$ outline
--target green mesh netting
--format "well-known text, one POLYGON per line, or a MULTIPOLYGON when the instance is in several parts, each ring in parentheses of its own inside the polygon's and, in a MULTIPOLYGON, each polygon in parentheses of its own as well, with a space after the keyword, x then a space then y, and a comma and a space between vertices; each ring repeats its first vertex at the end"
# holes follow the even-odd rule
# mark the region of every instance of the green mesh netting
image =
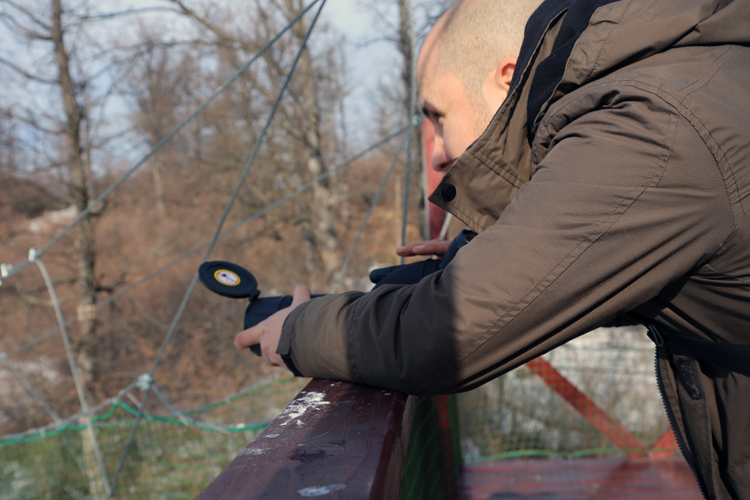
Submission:
MULTIPOLYGON (((178 416, 147 414, 141 422, 113 498, 122 499, 191 499, 198 495, 301 389, 302 379, 287 378, 273 381, 264 386, 224 401, 185 412, 192 419, 209 424, 205 426, 186 426, 178 416), (209 425, 224 425, 232 428, 217 430, 209 425)), ((23 437, 0 440, 0 500, 21 500, 42 499, 61 500, 91 498, 91 474, 98 470, 92 460, 87 461, 83 448, 87 427, 82 423, 69 425, 64 428, 23 437)), ((93 419, 94 427, 107 473, 111 478, 117 468, 137 413, 136 409, 120 401, 93 419)))
MULTIPOLYGON (((654 379, 653 348, 639 329, 610 329, 591 333, 544 356, 549 366, 622 428, 627 436, 603 433, 590 413, 586 419, 560 392, 549 375, 524 365, 476 390, 450 398, 421 397, 416 399, 400 495, 402 500, 451 500, 458 497, 457 484, 459 463, 526 457, 549 458, 590 456, 641 457, 676 451, 673 443, 664 440, 661 448, 656 445, 669 429, 654 379), (618 447, 611 437, 637 443, 639 448, 618 447)), ((235 426, 221 432, 209 427, 185 426, 178 416, 149 414, 141 424, 114 496, 118 499, 193 499, 255 436, 267 420, 274 418, 301 388, 302 380, 287 379, 276 381, 235 398, 187 412, 192 419, 211 424, 235 426)), ((84 449, 85 426, 81 423, 43 434, 0 440, 0 500, 91 498, 84 449)), ((96 418, 94 425, 109 476, 116 470, 137 411, 121 401, 96 418)))
POLYGON ((553 459, 591 456, 600 457, 635 458, 680 456, 674 443, 665 439, 669 426, 656 385, 653 346, 640 328, 599 329, 551 352, 535 365, 524 365, 470 392, 456 395, 454 405, 441 412, 434 398, 417 398, 401 491, 401 500, 443 499, 450 500, 458 497, 456 477, 447 464, 457 467, 462 463, 521 458, 553 459), (446 442, 445 427, 459 442, 446 442), (457 456, 445 459, 451 452, 460 450, 457 456), (446 426, 441 420, 450 417, 450 424, 446 426), (570 402, 577 399, 578 409, 570 402))

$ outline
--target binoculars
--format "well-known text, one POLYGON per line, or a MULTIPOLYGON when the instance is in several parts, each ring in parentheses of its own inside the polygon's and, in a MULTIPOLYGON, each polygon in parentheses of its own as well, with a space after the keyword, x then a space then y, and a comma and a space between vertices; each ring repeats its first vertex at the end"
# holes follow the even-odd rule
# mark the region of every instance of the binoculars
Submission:
MULTIPOLYGON (((256 278, 249 271, 238 265, 224 261, 208 261, 199 266, 199 279, 208 289, 222 296, 233 298, 248 298, 250 303, 246 309, 244 319, 244 329, 251 328, 280 310, 290 306, 293 299, 291 295, 261 298, 256 278)), ((471 241, 477 233, 464 229, 451 243, 447 252, 441 259, 430 259, 408 264, 375 269, 369 273, 369 280, 376 285, 373 289, 388 284, 411 284, 416 283, 426 276, 446 267, 460 249, 471 241)), ((262 356, 260 344, 254 344, 249 348, 255 355, 262 356)), ((322 297, 326 294, 316 294, 310 298, 322 297)))

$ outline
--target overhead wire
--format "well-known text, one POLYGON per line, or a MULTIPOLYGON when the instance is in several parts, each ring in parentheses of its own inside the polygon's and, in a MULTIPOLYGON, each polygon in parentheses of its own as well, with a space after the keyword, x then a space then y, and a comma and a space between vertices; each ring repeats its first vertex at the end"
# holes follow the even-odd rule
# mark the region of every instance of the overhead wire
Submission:
POLYGON ((368 222, 384 190, 388 180, 396 164, 398 158, 405 144, 408 141, 409 135, 402 140, 389 168, 381 183, 380 187, 374 198, 355 238, 335 281, 330 290, 330 294, 336 293, 340 285, 346 270, 353 256, 354 252, 368 222))
MULTIPOLYGON (((75 358, 73 354, 61 309, 54 286, 45 265, 34 248, 29 251, 28 261, 37 265, 41 273, 51 299, 60 330, 63 339, 65 350, 74 381, 76 389, 83 412, 88 412, 88 403, 86 399, 85 391, 79 375, 75 358)), ((96 434, 93 428, 93 424, 90 418, 85 418, 88 436, 91 441, 96 461, 99 468, 100 478, 106 493, 110 494, 110 487, 100 448, 97 439, 96 434)))
MULTIPOLYGON (((257 153, 286 90, 299 60, 305 49, 310 36, 325 5, 326 0, 320 0, 320 5, 301 43, 295 58, 285 78, 276 100, 270 112, 265 125, 261 133, 258 137, 253 151, 247 161, 237 184, 205 253, 202 262, 206 261, 219 237, 224 223, 238 195, 245 178, 256 157, 257 153)), ((149 374, 152 380, 155 372, 181 318, 198 280, 198 274, 196 271, 191 282, 159 351, 149 374)), ((137 416, 113 480, 108 500, 111 499, 127 457, 149 396, 151 390, 146 390, 144 396, 141 410, 137 416)))
MULTIPOLYGON (((158 143, 132 167, 107 189, 42 248, 36 253, 40 257, 45 253, 113 192, 117 189, 150 158, 177 134, 186 125, 224 91, 258 59, 287 31, 306 13, 317 3, 324 0, 313 0, 255 54, 251 57, 249 61, 238 70, 210 96, 158 143)), ((4 265, 0 281, 14 275, 26 268, 31 262, 27 259, 13 266, 4 265)))
MULTIPOLYGON (((244 225, 257 219, 309 189, 315 184, 340 171, 362 157, 403 133, 409 126, 405 126, 382 138, 335 167, 321 174, 259 210, 253 214, 230 227, 220 234, 221 238, 235 231, 244 225)), ((200 251, 208 247, 209 240, 188 251, 160 268, 93 305, 97 310, 113 302, 134 289, 156 277, 200 251)), ((11 351, 5 353, 8 358, 12 357, 34 346, 58 332, 60 327, 58 325, 11 351)), ((77 316, 63 322, 66 327, 72 325, 77 321, 77 316)))

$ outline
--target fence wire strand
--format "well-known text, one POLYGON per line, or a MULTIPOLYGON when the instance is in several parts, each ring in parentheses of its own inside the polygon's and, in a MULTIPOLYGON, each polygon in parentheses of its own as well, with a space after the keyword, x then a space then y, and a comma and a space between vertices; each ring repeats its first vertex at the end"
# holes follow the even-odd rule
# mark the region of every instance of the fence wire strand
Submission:
MULTIPOLYGON (((239 180, 223 214, 201 262, 206 261, 219 237, 224 223, 239 193, 241 187, 256 157, 263 140, 279 106, 285 92, 288 87, 299 60, 307 45, 309 38, 326 3, 326 0, 320 0, 320 5, 307 31, 294 60, 288 72, 274 104, 270 112, 265 125, 256 142, 254 149, 246 163, 239 180)), ((153 386, 153 376, 169 343, 173 337, 176 327, 182 316, 198 280, 198 275, 196 271, 191 282, 159 351, 149 374, 152 382, 144 393, 143 403, 132 429, 116 472, 114 476, 108 500, 111 500, 132 444, 150 393, 153 386)))
POLYGON ((355 250, 367 224, 384 190, 388 180, 394 168, 405 143, 408 141, 408 135, 400 144, 389 168, 381 183, 379 190, 374 198, 359 230, 345 259, 335 281, 330 290, 330 294, 336 293, 343 279, 343 277, 353 256, 355 250))
MULTIPOLYGON (((253 214, 230 227, 220 234, 220 238, 232 233, 244 225, 257 219, 309 189, 314 185, 344 169, 356 161, 404 132, 409 126, 405 126, 382 138, 330 170, 323 173, 287 194, 262 208, 253 214)), ((207 241, 188 251, 157 270, 118 291, 109 297, 99 302, 94 306, 97 310, 113 302, 134 289, 154 278, 207 247, 210 241, 207 241)), ((34 346, 58 332, 61 327, 57 326, 5 354, 6 358, 10 358, 34 346)), ((66 327, 77 322, 77 316, 63 322, 66 327)))
MULTIPOLYGON (((10 443, 14 443, 38 435, 45 434, 49 435, 56 430, 64 429, 85 418, 90 418, 95 421, 98 419, 97 414, 108 406, 115 406, 120 403, 124 397, 129 396, 131 391, 139 386, 143 380, 142 375, 120 390, 116 396, 108 399, 84 413, 79 413, 48 425, 27 430, 21 433, 11 434, 0 437, 0 446, 10 443)), ((180 412, 186 415, 209 410, 218 406, 229 403, 250 393, 255 392, 276 382, 285 382, 291 379, 281 379, 277 377, 286 369, 280 367, 266 376, 232 395, 210 403, 180 412)), ((228 430, 238 430, 228 426, 222 426, 228 430)), ((137 408, 143 407, 142 402, 137 402, 137 408)), ((171 412, 166 418, 173 416, 175 412, 171 412)), ((134 410, 133 414, 138 413, 134 410)))
MULTIPOLYGON (((36 264, 42 275, 50 296, 63 340, 67 357, 83 412, 87 413, 89 409, 84 387, 80 379, 74 355, 73 354, 61 309, 53 283, 45 266, 36 250, 32 248, 29 252, 28 262, 36 264)), ((87 432, 92 445, 95 457, 99 470, 101 480, 106 493, 110 494, 111 490, 103 460, 92 422, 90 418, 85 418, 87 432)), ((93 483, 97 479, 93 478, 93 483)))
MULTIPOLYGON (((312 0, 312 2, 307 6, 268 42, 243 66, 237 71, 173 130, 168 134, 129 170, 95 200, 70 223, 46 244, 37 254, 39 258, 45 253, 113 192, 117 189, 150 158, 168 142, 186 125, 199 114, 217 97, 222 93, 257 60, 285 33, 317 3, 324 0, 312 0)), ((3 279, 13 276, 27 267, 32 263, 28 259, 14 266, 4 265, 3 279)))

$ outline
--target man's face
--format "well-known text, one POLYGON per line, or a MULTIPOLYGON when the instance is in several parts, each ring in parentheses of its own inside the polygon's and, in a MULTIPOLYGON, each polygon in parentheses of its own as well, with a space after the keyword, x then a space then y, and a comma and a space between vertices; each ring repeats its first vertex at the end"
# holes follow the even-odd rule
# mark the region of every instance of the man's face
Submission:
POLYGON ((509 90, 516 62, 516 57, 507 57, 500 61, 498 65, 485 76, 481 86, 481 95, 471 95, 458 75, 439 67, 440 38, 450 11, 440 18, 425 39, 419 54, 418 65, 418 81, 421 107, 424 113, 434 127, 435 135, 434 149, 432 153, 432 168, 443 173, 449 169, 453 161, 461 155, 483 132, 506 97, 509 90))
POLYGON ((435 141, 432 156, 432 169, 443 172, 447 171, 454 160, 464 152, 481 134, 486 126, 486 110, 479 109, 470 99, 463 83, 456 75, 438 70, 431 61, 427 61, 422 72, 419 84, 421 106, 424 113, 434 127, 435 133, 435 141))

